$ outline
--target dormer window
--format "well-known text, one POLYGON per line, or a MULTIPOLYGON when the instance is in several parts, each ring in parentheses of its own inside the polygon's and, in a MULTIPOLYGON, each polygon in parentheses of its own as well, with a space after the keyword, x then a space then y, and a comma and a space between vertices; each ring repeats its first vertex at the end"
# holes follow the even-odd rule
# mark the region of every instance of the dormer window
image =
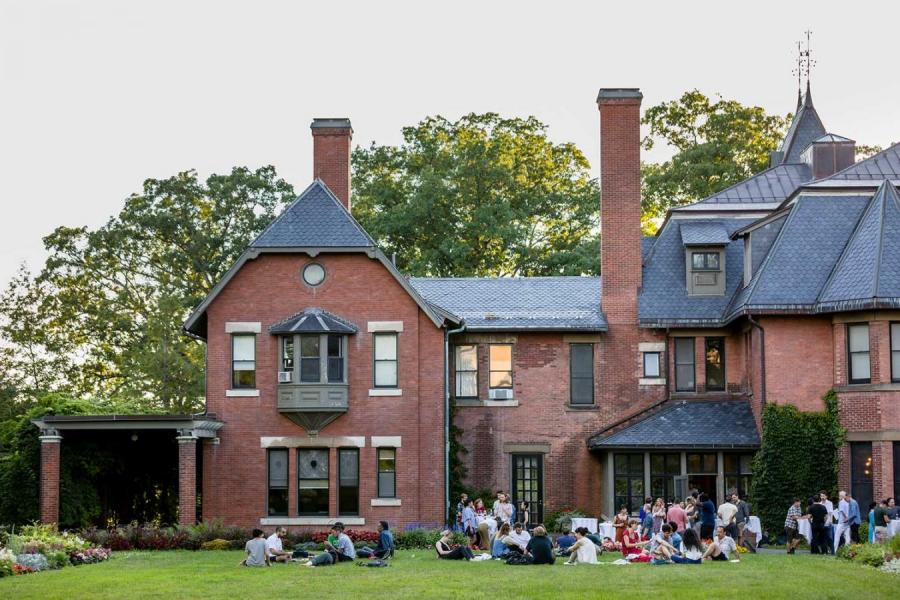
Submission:
POLYGON ((692 252, 692 267, 694 271, 720 271, 720 252, 715 252, 706 251, 704 252, 692 252))
POLYGON ((724 260, 724 248, 687 248, 686 252, 687 272, 687 287, 690 295, 723 295, 725 291, 724 260))

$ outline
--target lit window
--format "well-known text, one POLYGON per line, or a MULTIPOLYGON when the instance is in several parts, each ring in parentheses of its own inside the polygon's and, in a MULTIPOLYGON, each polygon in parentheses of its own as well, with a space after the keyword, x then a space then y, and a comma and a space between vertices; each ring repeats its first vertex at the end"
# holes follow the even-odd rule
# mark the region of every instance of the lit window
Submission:
POLYGON ((489 355, 490 363, 490 387, 494 389, 509 389, 513 387, 512 376, 512 345, 506 344, 495 344, 490 346, 490 351, 489 355))

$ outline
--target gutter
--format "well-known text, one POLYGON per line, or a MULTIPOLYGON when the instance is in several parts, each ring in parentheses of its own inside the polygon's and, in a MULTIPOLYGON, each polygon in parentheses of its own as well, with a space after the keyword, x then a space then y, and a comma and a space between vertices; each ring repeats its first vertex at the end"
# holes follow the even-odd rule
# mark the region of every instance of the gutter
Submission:
POLYGON ((445 518, 449 524, 449 514, 451 503, 450 497, 449 470, 450 434, 450 398, 449 375, 449 342, 450 336, 463 332, 467 329, 464 320, 460 323, 460 327, 455 329, 444 329, 444 481, 445 503, 445 518))
POLYGON ((760 334, 760 351, 761 373, 761 389, 760 387, 761 403, 764 407, 766 403, 766 372, 765 349, 765 329, 755 320, 751 314, 747 314, 747 318, 751 326, 759 330, 760 334))

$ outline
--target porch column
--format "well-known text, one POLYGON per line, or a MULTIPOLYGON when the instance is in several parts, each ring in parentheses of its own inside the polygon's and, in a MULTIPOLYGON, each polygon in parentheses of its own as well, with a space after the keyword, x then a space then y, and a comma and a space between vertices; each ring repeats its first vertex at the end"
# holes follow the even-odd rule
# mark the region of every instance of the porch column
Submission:
POLYGON ((41 444, 40 491, 40 519, 42 523, 58 523, 59 514, 60 492, 59 487, 60 465, 60 444, 62 437, 56 429, 45 429, 39 437, 41 444))
POLYGON ((179 524, 184 525, 193 525, 196 521, 196 502, 197 498, 196 483, 197 438, 193 437, 189 432, 180 432, 176 438, 178 445, 179 497, 179 524))

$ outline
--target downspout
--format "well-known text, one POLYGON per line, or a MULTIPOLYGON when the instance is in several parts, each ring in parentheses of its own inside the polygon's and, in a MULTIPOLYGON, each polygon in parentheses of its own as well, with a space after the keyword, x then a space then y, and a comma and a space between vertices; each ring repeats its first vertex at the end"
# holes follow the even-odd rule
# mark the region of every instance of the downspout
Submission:
POLYGON ((754 319, 752 315, 748 314, 748 320, 750 324, 760 332, 760 338, 761 384, 760 389, 761 401, 761 405, 765 407, 766 401, 766 372, 765 349, 765 329, 754 319))
POLYGON ((449 375, 449 336, 464 332, 466 328, 464 320, 462 321, 459 328, 449 330, 445 329, 444 336, 445 340, 444 357, 444 465, 445 514, 445 519, 449 520, 449 514, 451 503, 450 495, 449 468, 450 436, 450 398, 449 375))

